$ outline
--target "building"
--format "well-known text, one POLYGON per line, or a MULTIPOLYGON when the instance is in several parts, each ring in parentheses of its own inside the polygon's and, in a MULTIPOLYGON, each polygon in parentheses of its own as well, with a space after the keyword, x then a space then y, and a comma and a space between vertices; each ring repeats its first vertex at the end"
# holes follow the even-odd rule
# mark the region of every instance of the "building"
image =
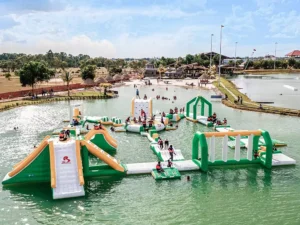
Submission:
POLYGON ((264 60, 276 60, 276 57, 273 55, 271 55, 267 54, 264 58, 264 60))
POLYGON ((300 58, 300 50, 295 50, 285 55, 286 56, 292 58, 300 58))
POLYGON ((155 68, 153 64, 149 63, 147 64, 146 64, 144 73, 144 77, 156 77, 157 75, 158 74, 159 74, 158 70, 155 68))
POLYGON ((208 69, 203 66, 198 65, 198 63, 191 63, 193 64, 183 65, 176 69, 174 68, 167 68, 169 69, 165 72, 165 76, 169 77, 170 78, 176 78, 191 77, 196 78, 201 76, 201 75, 208 69))
MULTIPOLYGON (((201 53, 199 54, 203 54, 206 55, 209 59, 211 54, 212 58, 216 55, 219 55, 219 53, 213 52, 203 52, 205 53, 201 53)), ((222 60, 221 64, 223 64, 223 61, 226 59, 230 59, 232 58, 224 55, 220 55, 222 56, 221 59, 222 60)))

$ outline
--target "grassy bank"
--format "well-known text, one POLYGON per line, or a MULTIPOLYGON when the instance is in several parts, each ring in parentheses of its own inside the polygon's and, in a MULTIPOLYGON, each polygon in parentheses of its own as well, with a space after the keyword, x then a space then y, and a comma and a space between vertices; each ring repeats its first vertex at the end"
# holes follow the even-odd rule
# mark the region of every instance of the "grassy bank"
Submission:
POLYGON ((300 110, 278 107, 267 105, 262 105, 262 109, 259 108, 259 104, 253 101, 239 91, 235 85, 230 81, 225 79, 226 78, 221 78, 221 84, 225 85, 224 86, 224 87, 218 85, 217 81, 213 82, 214 86, 221 92, 228 95, 228 100, 222 100, 222 103, 230 107, 238 109, 251 111, 268 113, 284 115, 295 116, 300 117, 300 110), (243 104, 237 104, 235 101, 235 96, 242 96, 243 98, 243 104))
POLYGON ((22 106, 32 105, 41 104, 59 101, 81 100, 104 99, 107 99, 115 97, 111 93, 106 96, 105 96, 101 93, 93 91, 82 91, 84 92, 79 92, 73 93, 69 98, 67 95, 63 95, 50 97, 40 97, 36 99, 32 99, 26 98, 19 100, 13 100, 4 102, 0 102, 0 111, 3 111, 11 109, 22 106))
POLYGON ((288 69, 275 69, 277 70, 269 69, 253 69, 251 70, 244 70, 243 72, 247 74, 261 75, 278 74, 287 74, 300 73, 300 69, 292 69, 294 70, 288 69))

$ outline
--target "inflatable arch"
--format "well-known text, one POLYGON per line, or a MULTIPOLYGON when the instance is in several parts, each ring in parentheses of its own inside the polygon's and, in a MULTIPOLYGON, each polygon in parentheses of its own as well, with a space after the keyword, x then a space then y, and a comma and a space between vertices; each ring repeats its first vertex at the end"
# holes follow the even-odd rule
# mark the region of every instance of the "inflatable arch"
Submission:
POLYGON ((197 118, 197 105, 199 102, 200 100, 201 106, 200 116, 204 116, 205 112, 205 105, 209 106, 208 107, 208 116, 211 116, 212 114, 212 104, 207 100, 203 97, 202 96, 198 96, 187 102, 186 107, 186 116, 189 117, 190 117, 190 107, 192 103, 193 105, 193 115, 192 119, 196 120, 197 118))

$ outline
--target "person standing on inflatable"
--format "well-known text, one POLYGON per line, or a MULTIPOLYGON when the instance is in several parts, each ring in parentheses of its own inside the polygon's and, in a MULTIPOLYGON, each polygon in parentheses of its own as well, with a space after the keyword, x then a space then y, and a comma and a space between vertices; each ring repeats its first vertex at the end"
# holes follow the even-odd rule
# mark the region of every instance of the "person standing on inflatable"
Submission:
POLYGON ((137 90, 136 88, 136 98, 137 96, 140 100, 139 92, 138 88, 137 90))

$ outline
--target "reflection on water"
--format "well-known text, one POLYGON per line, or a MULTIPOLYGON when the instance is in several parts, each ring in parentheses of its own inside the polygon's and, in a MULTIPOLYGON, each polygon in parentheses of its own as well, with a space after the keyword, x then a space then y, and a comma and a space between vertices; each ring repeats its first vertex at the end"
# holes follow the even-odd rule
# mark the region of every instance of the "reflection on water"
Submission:
MULTIPOLYGON (((182 173, 182 179, 157 182, 150 175, 132 176, 121 178, 102 178, 86 181, 86 197, 58 200, 52 200, 50 184, 41 184, 0 188, 0 218, 1 224, 35 224, 39 223, 50 224, 159 224, 246 224, 257 224, 257 220, 261 224, 299 224, 300 194, 300 169, 296 167, 284 167, 268 170, 259 166, 243 167, 231 167, 222 168, 212 168, 207 174, 195 171, 182 173), (186 175, 191 176, 191 182, 186 181, 186 175)), ((1 180, 15 163, 23 159, 42 138, 53 130, 64 126, 61 120, 69 118, 69 102, 59 102, 49 104, 23 107, 0 113, 0 166, 0 174, 1 180), (19 131, 14 131, 13 127, 19 125, 19 131)), ((288 147, 282 149, 283 152, 299 161, 300 157, 298 153, 300 144, 299 129, 295 124, 299 124, 299 118, 288 117, 259 113, 240 111, 225 107, 220 103, 213 103, 213 110, 222 118, 226 117, 231 125, 237 129, 255 129, 262 128, 269 131, 272 137, 288 142, 288 147)), ((112 133, 119 143, 116 157, 124 163, 144 162, 157 161, 156 157, 149 148, 149 140, 137 134, 123 133, 112 133)), ((99 115, 118 116, 124 120, 129 114, 131 98, 136 93, 132 87, 120 87, 119 92, 121 97, 109 100, 75 101, 83 104, 84 114, 95 116, 99 115)), ((140 88, 140 95, 146 94, 153 97, 157 95, 170 97, 177 95, 178 100, 174 102, 170 101, 154 100, 154 109, 165 111, 176 106, 180 108, 189 100, 196 95, 211 96, 209 92, 170 87, 168 91, 163 88, 158 88, 152 93, 152 87, 140 88)), ((175 148, 181 149, 185 158, 190 160, 193 134, 198 131, 208 131, 212 129, 184 120, 179 123, 179 130, 160 133, 163 139, 168 138, 175 148)), ((217 157, 221 158, 221 151, 217 152, 217 157)), ((228 155, 233 156, 232 150, 228 155)))
POLYGON ((270 102, 274 102, 274 106, 286 107, 287 108, 300 109, 300 105, 298 104, 300 101, 300 74, 275 74, 273 75, 245 75, 237 76, 233 81, 240 89, 241 92, 247 94, 252 100, 257 101, 270 102), (294 91, 283 86, 288 85, 294 87, 298 89, 298 91, 294 91))

